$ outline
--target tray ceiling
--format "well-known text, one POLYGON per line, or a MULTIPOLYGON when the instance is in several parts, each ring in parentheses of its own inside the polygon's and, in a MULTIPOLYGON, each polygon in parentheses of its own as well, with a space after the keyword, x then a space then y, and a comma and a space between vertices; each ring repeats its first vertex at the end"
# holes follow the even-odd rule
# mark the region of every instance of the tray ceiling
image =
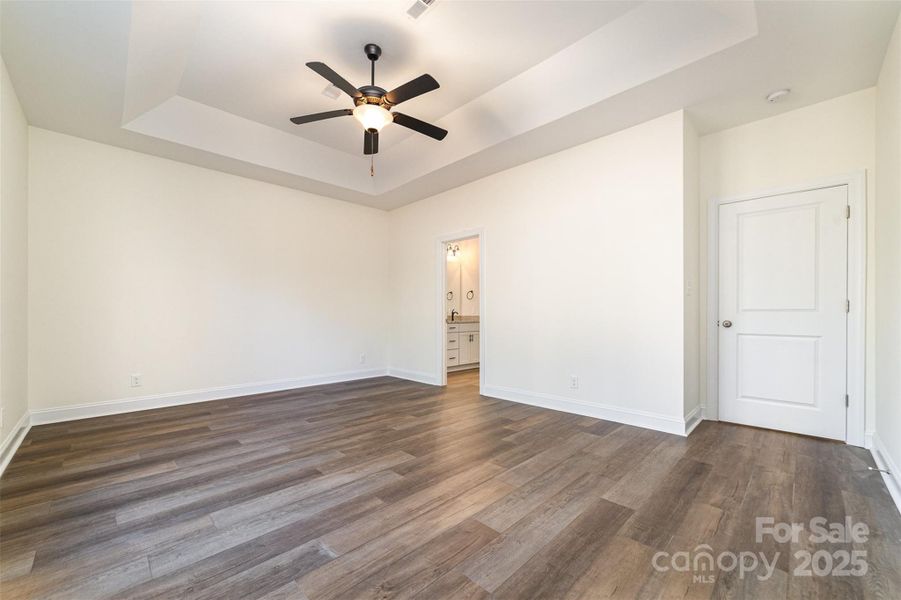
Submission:
POLYGON ((704 133, 864 88, 874 83, 900 5, 895 2, 534 2, 438 2, 417 22, 406 17, 409 0, 358 2, 4 2, 2 6, 2 52, 31 125, 378 207, 389 209, 531 159, 684 107, 704 133), (303 65, 315 59, 326 63, 358 86, 368 81, 368 66, 361 48, 367 42, 377 42, 385 51, 376 68, 376 83, 389 89, 425 72, 435 76, 442 88, 404 104, 405 112, 451 131, 440 143, 391 124, 382 131, 375 177, 369 177, 369 159, 362 156, 362 131, 354 119, 336 119, 295 127, 288 117, 350 106, 349 98, 323 95, 327 83, 303 65), (778 87, 794 88, 790 102, 768 105, 761 96, 778 87))

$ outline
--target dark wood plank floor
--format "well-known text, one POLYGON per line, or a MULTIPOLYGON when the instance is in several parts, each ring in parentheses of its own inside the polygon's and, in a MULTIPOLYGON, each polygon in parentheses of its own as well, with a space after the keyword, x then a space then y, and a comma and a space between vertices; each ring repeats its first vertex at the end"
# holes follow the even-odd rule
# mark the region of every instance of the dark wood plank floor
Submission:
POLYGON ((385 378, 36 427, 32 429, 0 482, 0 589, 3 598, 301 598, 305 599, 410 598, 843 598, 866 597, 901 598, 901 520, 867 451, 841 444, 720 423, 703 423, 689 439, 478 396, 478 372, 453 374, 446 389, 385 378), (809 542, 754 542, 757 516, 798 523, 820 515, 836 523, 849 516, 870 526, 869 540, 825 547, 866 551, 866 576, 795 576, 795 551, 816 550, 809 542), (697 573, 654 570, 655 552, 693 552, 703 543, 712 551, 781 553, 771 577, 764 580, 723 569, 695 579, 697 573))

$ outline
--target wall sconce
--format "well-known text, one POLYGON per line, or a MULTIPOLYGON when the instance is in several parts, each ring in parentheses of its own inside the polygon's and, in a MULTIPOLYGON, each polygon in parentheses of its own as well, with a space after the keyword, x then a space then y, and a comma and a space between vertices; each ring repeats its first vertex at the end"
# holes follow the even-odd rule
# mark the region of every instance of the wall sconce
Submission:
POLYGON ((457 259, 457 255, 461 252, 460 248, 458 244, 448 244, 446 251, 447 256, 447 260, 452 261, 457 259))

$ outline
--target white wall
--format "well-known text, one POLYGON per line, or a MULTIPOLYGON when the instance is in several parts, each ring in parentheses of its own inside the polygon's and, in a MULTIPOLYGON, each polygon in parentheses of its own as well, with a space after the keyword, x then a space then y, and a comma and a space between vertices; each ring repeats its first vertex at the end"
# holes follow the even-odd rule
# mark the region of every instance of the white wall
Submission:
MULTIPOLYGON (((386 369, 387 307, 386 289, 388 216, 385 212, 71 137, 32 127, 30 131, 29 298, 29 388, 31 410, 227 386, 252 386, 268 382, 291 388, 322 376, 355 377, 361 370, 386 369), (131 373, 143 374, 143 387, 129 387, 131 373)), ((245 387, 224 395, 247 393, 245 387)))
POLYGON ((437 382, 439 375, 437 326, 443 318, 437 298, 441 291, 436 260, 445 260, 437 240, 468 229, 484 228, 481 250, 485 267, 484 309, 481 330, 486 352, 482 359, 487 394, 540 403, 621 420, 648 417, 656 425, 683 425, 683 405, 683 115, 681 111, 508 170, 391 212, 391 283, 393 318, 390 342, 390 363, 399 373, 437 382), (580 377, 580 389, 569 390, 571 374, 580 377))
MULTIPOLYGON (((681 111, 498 174, 387 213, 30 127, 29 298, 29 396, 34 410, 237 385, 231 396, 262 382, 290 388, 319 377, 374 374, 389 367, 398 375, 438 382, 441 368, 437 355, 440 315, 437 239, 482 227, 486 269, 483 366, 487 394, 675 431, 705 393, 705 319, 706 241, 707 199, 797 183, 864 168, 873 191, 876 142, 880 149, 879 212, 874 211, 875 194, 868 195, 869 223, 868 428, 873 428, 874 374, 879 364, 880 423, 898 423, 898 271, 901 260, 898 196, 898 139, 897 31, 879 86, 880 137, 875 134, 876 91, 866 90, 699 139, 681 111), (131 372, 143 374, 143 387, 128 387, 131 372), (580 377, 580 389, 569 389, 571 374, 580 377)), ((12 263, 24 290, 25 233, 20 225, 9 238, 3 212, 3 266, 12 263), (17 240, 20 252, 7 252, 7 244, 17 240)), ((8 168, 7 148, 25 148, 25 135, 7 144, 9 86, 4 78, 4 212, 8 185, 25 167, 8 168)), ((3 353, 3 390, 7 390, 7 360, 13 355, 24 370, 26 353, 3 353)), ((7 278, 4 270, 3 315, 7 310, 7 278)), ((13 421, 5 414, 4 435, 13 421)))
MULTIPOLYGON (((706 315, 707 247, 707 207, 710 198, 722 198, 809 182, 824 177, 847 174, 853 171, 867 169, 868 191, 873 189, 875 162, 875 90, 871 88, 772 117, 705 136, 700 139, 701 174, 700 183, 700 315, 706 315)), ((868 192, 867 202, 868 222, 868 288, 867 359, 867 431, 872 429, 874 410, 874 339, 875 323, 872 317, 874 304, 874 194, 868 192)), ((707 319, 701 318, 701 355, 706 357, 707 319)), ((706 363, 701 362, 702 382, 707 382, 706 363)), ((706 385, 702 385, 702 401, 706 403, 706 385)))
POLYGON ((0 430, 1 451, 15 434, 14 428, 27 411, 27 255, 28 126, 4 63, 0 62, 2 77, 0 84, 0 407, 2 411, 2 426, 0 430))
POLYGON ((901 367, 901 18, 899 18, 878 79, 876 109, 876 284, 876 320, 875 357, 876 385, 875 389, 877 421, 875 427, 878 440, 893 463, 892 471, 897 474, 896 481, 901 481, 901 367))
POLYGON ((700 367, 699 280, 699 180, 700 174, 699 137, 691 121, 687 117, 684 121, 683 154, 683 220, 684 238, 683 242, 684 294, 683 322, 684 336, 684 405, 685 416, 699 418, 703 415, 696 415, 700 408, 700 367))

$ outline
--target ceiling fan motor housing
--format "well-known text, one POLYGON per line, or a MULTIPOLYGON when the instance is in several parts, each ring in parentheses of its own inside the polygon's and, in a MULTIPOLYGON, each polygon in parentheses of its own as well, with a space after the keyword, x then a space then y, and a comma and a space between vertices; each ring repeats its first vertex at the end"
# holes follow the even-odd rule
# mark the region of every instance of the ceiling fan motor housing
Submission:
POLYGON ((387 108, 392 106, 386 99, 387 91, 379 86, 369 85, 358 88, 362 95, 361 97, 354 99, 354 103, 358 105, 367 103, 372 104, 378 104, 387 108))

